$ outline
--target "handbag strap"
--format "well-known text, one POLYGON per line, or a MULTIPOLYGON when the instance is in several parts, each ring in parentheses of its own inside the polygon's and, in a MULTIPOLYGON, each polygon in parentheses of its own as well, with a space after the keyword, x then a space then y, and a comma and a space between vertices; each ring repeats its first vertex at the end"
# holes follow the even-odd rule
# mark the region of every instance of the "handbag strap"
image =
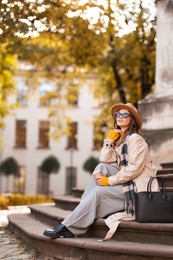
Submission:
POLYGON ((161 185, 161 192, 162 192, 164 197, 166 197, 166 189, 165 184, 163 178, 162 178, 158 176, 154 176, 156 177, 151 177, 148 183, 147 188, 147 192, 149 193, 149 197, 152 197, 152 192, 151 188, 153 180, 156 179, 157 179, 157 180, 161 185))

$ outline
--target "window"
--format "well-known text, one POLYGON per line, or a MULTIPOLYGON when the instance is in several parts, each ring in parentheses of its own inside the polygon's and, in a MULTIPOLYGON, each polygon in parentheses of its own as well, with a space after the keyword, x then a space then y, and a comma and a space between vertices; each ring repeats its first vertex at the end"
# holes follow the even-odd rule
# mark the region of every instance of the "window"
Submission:
POLYGON ((20 148, 26 148, 26 120, 17 120, 16 123, 16 136, 15 147, 20 148))
POLYGON ((39 124, 39 143, 38 147, 41 148, 48 148, 49 146, 49 122, 47 121, 40 121, 39 124))
POLYGON ((19 80, 21 81, 18 81, 17 92, 17 102, 22 106, 27 106, 28 91, 27 82, 28 81, 24 82, 23 80, 19 80))
POLYGON ((45 173, 40 170, 40 168, 38 168, 38 172, 37 185, 37 193, 40 194, 45 194, 45 195, 49 194, 49 174, 45 173))
POLYGON ((45 106, 52 105, 52 100, 54 101, 55 98, 54 95, 52 95, 54 89, 52 84, 49 82, 41 82, 41 84, 39 88, 39 100, 40 106, 45 106))
POLYGON ((68 195, 72 194, 72 188, 76 187, 76 168, 74 167, 67 167, 66 170, 66 195, 68 195))
POLYGON ((15 193, 19 193, 24 194, 25 190, 25 181, 26 171, 25 166, 20 166, 19 169, 19 175, 14 177, 14 191, 15 193))
POLYGON ((72 124, 71 122, 69 126, 70 130, 70 136, 68 136, 67 143, 67 149, 72 148, 78 149, 77 148, 77 122, 72 122, 72 124))

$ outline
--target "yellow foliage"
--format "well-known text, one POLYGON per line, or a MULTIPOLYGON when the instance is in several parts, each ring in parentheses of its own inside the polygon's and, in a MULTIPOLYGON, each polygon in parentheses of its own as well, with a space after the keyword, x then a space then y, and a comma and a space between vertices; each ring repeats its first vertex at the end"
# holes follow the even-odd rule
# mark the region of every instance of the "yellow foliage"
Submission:
POLYGON ((10 206, 27 205, 33 204, 48 203, 52 203, 53 201, 52 197, 48 195, 39 194, 35 195, 17 194, 13 194, 9 196, 8 196, 4 194, 0 196, 0 210, 5 209, 7 209, 9 205, 10 206))
POLYGON ((0 210, 2 210, 7 209, 7 208, 9 204, 9 198, 7 196, 3 195, 1 196, 0 197, 0 210))
POLYGON ((3 128, 4 126, 4 122, 3 120, 7 114, 9 114, 12 109, 14 109, 15 104, 9 104, 7 98, 8 100, 9 95, 14 93, 15 86, 15 82, 13 78, 14 73, 15 71, 16 59, 16 55, 9 54, 7 50, 8 49, 8 45, 7 44, 3 44, 1 45, 0 62, 1 66, 0 67, 0 76, 1 74, 0 81, 0 128, 3 128))

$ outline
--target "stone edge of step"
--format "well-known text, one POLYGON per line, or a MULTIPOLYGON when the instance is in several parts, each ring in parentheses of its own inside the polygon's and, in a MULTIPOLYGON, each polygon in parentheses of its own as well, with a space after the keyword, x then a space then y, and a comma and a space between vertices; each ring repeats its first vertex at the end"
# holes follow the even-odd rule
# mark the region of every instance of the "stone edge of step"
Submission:
POLYGON ((9 216, 9 224, 12 228, 14 226, 20 231, 20 235, 24 234, 25 237, 31 238, 35 240, 41 240, 45 242, 50 242, 54 244, 58 244, 92 250, 101 251, 130 254, 138 254, 147 256, 158 256, 167 257, 169 256, 173 258, 173 247, 168 245, 153 244, 149 244, 145 243, 145 244, 135 242, 119 241, 111 240, 103 242, 98 241, 99 238, 74 238, 76 239, 63 238, 54 240, 48 239, 50 238, 45 237, 35 229, 31 233, 30 228, 30 224, 34 229, 34 225, 40 225, 41 230, 44 230, 44 225, 30 216, 30 214, 13 214, 9 216), (26 225, 26 221, 29 223, 26 225))
POLYGON ((21 236, 25 239, 29 240, 31 238, 38 242, 33 244, 37 245, 40 240, 45 243, 50 242, 57 245, 57 244, 62 245, 89 250, 112 253, 135 254, 146 256, 173 257, 173 250, 172 246, 159 245, 155 244, 143 244, 134 242, 120 241, 115 241, 111 240, 102 242, 98 241, 97 238, 73 238, 75 239, 63 238, 52 240, 42 235, 37 232, 30 232, 30 227, 26 224, 26 220, 29 221, 32 226, 37 225, 43 225, 34 219, 28 214, 13 214, 9 216, 9 225, 12 230, 17 228, 21 236))

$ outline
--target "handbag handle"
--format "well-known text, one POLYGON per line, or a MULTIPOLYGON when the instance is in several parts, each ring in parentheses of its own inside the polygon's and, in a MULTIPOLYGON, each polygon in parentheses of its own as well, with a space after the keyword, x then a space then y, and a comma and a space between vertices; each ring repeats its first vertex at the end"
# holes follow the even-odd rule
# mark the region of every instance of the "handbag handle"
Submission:
POLYGON ((163 193, 163 197, 165 200, 167 196, 166 191, 165 185, 163 179, 161 177, 157 176, 153 177, 151 177, 148 183, 147 187, 147 191, 149 194, 149 198, 152 198, 152 195, 151 186, 154 179, 157 179, 158 181, 161 185, 161 192, 163 193))

